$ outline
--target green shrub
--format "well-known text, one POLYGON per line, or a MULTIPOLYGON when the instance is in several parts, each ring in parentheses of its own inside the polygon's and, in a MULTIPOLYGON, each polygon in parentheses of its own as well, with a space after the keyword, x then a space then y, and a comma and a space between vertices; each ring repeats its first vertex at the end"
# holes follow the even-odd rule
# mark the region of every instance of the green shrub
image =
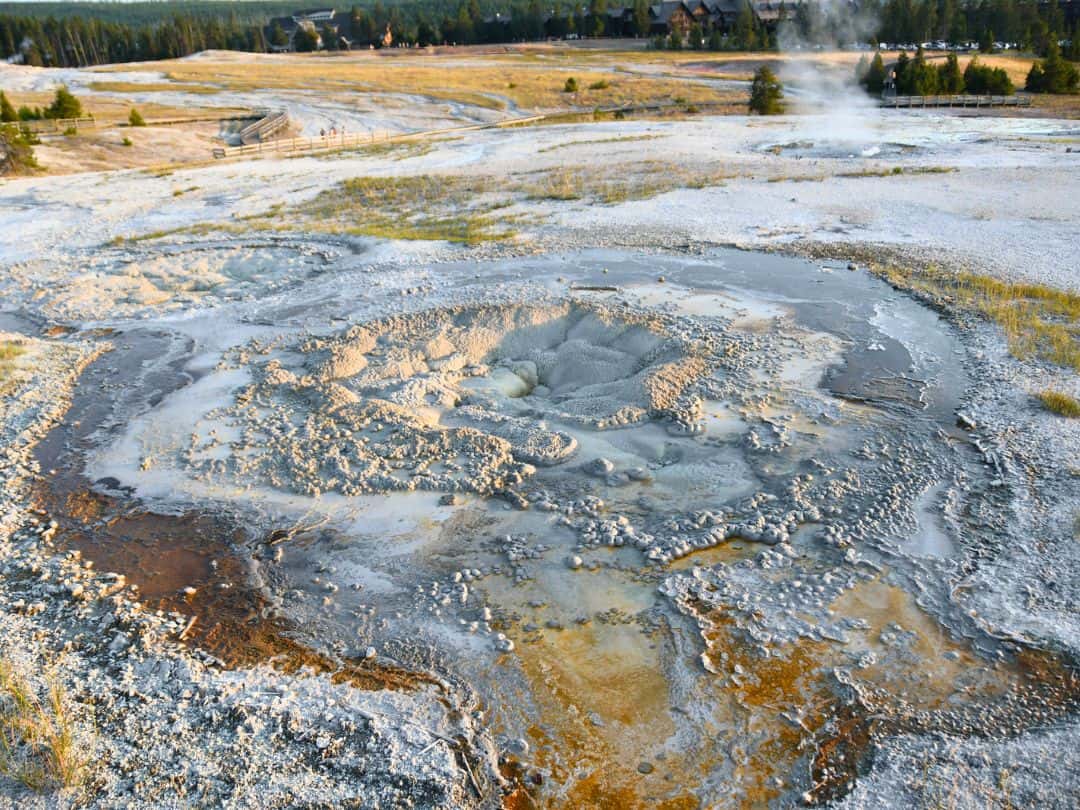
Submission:
POLYGON ((70 119, 82 117, 83 112, 81 104, 75 96, 70 92, 66 86, 62 85, 57 88, 53 102, 44 112, 44 117, 51 119, 70 119))
POLYGON ((574 93, 578 91, 578 84, 576 78, 571 77, 566 79, 563 90, 564 93, 574 93))
POLYGON ((602 90, 610 87, 609 81, 601 79, 589 85, 589 90, 602 90))
POLYGON ((958 60, 954 51, 948 54, 944 64, 938 67, 938 85, 941 93, 950 95, 961 94, 965 88, 965 81, 959 67, 958 60))
POLYGON ((963 77, 966 92, 971 94, 1010 95, 1014 93, 1015 89, 1006 72, 1001 68, 993 68, 979 64, 977 58, 973 58, 969 63, 964 72, 963 77))
POLYGON ((0 91, 0 122, 7 123, 15 122, 19 120, 17 112, 3 91, 0 91))
POLYGON ((933 95, 939 92, 940 76, 938 69, 928 63, 921 45, 917 51, 914 59, 908 59, 906 54, 902 53, 898 58, 896 66, 896 87, 898 95, 933 95))
POLYGON ((22 174, 32 171, 38 167, 33 151, 32 145, 37 142, 36 138, 26 130, 13 124, 0 125, 0 175, 11 174, 22 174))
POLYGON ((129 147, 133 146, 133 142, 130 138, 125 136, 122 140, 122 146, 129 147))
POLYGON ((1030 92, 1056 94, 1069 94, 1076 93, 1080 82, 1080 71, 1062 56, 1059 45, 1056 41, 1051 41, 1048 46, 1046 58, 1033 64, 1026 80, 1025 89, 1030 92))
POLYGON ((136 108, 132 108, 130 111, 128 121, 130 127, 142 127, 146 126, 146 122, 136 108))

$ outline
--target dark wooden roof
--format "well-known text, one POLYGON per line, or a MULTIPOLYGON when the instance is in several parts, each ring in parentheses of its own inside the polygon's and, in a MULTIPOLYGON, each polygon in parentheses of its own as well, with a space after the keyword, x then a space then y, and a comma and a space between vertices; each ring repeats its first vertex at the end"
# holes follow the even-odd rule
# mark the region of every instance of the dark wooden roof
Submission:
POLYGON ((649 16, 654 20, 665 23, 669 21, 676 10, 680 9, 688 15, 691 13, 690 9, 683 0, 669 0, 657 4, 651 5, 649 9, 649 16))

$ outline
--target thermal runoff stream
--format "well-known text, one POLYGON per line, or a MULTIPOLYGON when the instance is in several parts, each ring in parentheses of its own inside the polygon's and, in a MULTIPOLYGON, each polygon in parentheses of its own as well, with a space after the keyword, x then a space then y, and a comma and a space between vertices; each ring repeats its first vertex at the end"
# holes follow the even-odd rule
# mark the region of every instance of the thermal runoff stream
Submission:
POLYGON ((63 469, 43 497, 66 506, 64 529, 85 554, 125 566, 146 594, 199 615, 191 637, 225 659, 292 657, 297 666, 347 660, 354 677, 436 691, 446 681, 491 732, 516 806, 743 806, 789 795, 815 802, 845 795, 875 741, 907 733, 1011 734, 1026 727, 1023 707, 1037 701, 1045 718, 1070 711, 1076 690, 1055 656, 1009 641, 965 604, 964 576, 993 525, 983 518, 998 502, 999 457, 970 437, 956 411, 967 384, 959 341, 939 315, 859 269, 729 249, 679 256, 597 250, 541 257, 318 277, 261 299, 149 319, 110 335, 113 347, 82 376, 69 418, 38 450, 44 466, 63 469))

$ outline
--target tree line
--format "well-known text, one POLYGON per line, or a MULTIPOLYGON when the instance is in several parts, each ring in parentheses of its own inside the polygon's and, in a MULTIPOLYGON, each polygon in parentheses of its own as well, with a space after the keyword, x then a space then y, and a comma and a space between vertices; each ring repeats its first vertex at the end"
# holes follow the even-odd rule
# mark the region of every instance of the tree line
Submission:
POLYGON ((24 105, 16 109, 6 95, 4 91, 0 90, 0 122, 4 124, 46 119, 76 119, 83 116, 83 109, 81 103, 69 90, 66 86, 62 85, 56 89, 53 100, 47 107, 31 107, 24 105))
MULTIPOLYGON (((903 52, 899 55, 895 67, 895 93, 900 96, 917 95, 1012 95, 1015 91, 1014 85, 1005 70, 981 64, 977 56, 971 59, 964 70, 960 70, 958 56, 954 53, 949 53, 943 63, 933 64, 926 59, 923 49, 919 46, 913 58, 903 52)), ((871 61, 864 56, 856 67, 856 79, 870 94, 877 95, 884 89, 887 76, 886 67, 879 51, 871 61)))
POLYGON ((6 59, 18 59, 33 66, 76 67, 106 63, 177 58, 210 48, 263 52, 266 48, 261 25, 240 23, 236 18, 205 18, 179 15, 154 23, 139 25, 109 22, 78 16, 46 18, 0 15, 0 54, 6 59))
MULTIPOLYGON (((1016 90, 1005 69, 982 64, 975 55, 962 72, 955 52, 948 53, 943 63, 931 64, 920 45, 912 59, 906 52, 901 52, 895 65, 895 94, 900 95, 1012 95, 1016 90)), ((1046 58, 1034 62, 1026 78, 1025 87, 1028 92, 1062 94, 1076 93, 1080 86, 1080 70, 1063 56, 1057 42, 1050 44, 1046 58)), ((872 95, 880 95, 887 84, 887 69, 879 50, 871 60, 864 55, 856 66, 856 80, 872 95)))
POLYGON ((1049 44, 1076 34, 1076 21, 1069 24, 1059 0, 958 0, 881 0, 878 12, 880 23, 876 37, 883 42, 916 44, 933 41, 943 41, 955 44, 990 41, 1017 44, 1021 50, 1045 54, 1049 44))
MULTIPOLYGON (((276 37, 279 45, 285 31, 265 30, 270 19, 305 7, 304 3, 272 2, 231 3, 195 0, 175 3, 0 4, 0 59, 20 59, 32 65, 73 67, 112 62, 176 58, 209 48, 264 52, 276 37)), ((1009 41, 1045 57, 1052 43, 1072 39, 1065 57, 1080 59, 1080 31, 1070 27, 1057 0, 865 0, 856 6, 810 2, 782 6, 779 26, 763 26, 748 4, 743 6, 729 31, 692 29, 687 37, 677 32, 653 44, 664 47, 756 50, 772 48, 787 35, 804 42, 845 44, 872 39, 891 43, 1009 41)), ((463 44, 517 41, 569 36, 649 36, 648 0, 631 0, 631 24, 608 17, 609 0, 545 0, 418 0, 393 4, 378 1, 352 7, 343 33, 356 47, 378 46, 388 25, 395 43, 426 45, 446 42, 463 44)), ((329 47, 336 47, 337 36, 322 37, 329 47)), ((318 42, 311 37, 306 47, 315 48, 318 42)))

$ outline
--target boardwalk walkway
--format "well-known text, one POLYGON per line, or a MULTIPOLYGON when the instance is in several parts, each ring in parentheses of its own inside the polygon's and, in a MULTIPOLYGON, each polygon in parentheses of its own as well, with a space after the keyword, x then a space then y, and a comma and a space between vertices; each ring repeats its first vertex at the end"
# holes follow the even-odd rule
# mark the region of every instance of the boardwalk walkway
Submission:
POLYGON ((213 150, 214 158, 221 159, 241 156, 309 153, 361 147, 379 143, 392 143, 427 137, 506 127, 544 120, 544 114, 509 119, 487 124, 467 125, 431 130, 404 132, 378 131, 308 137, 280 138, 234 147, 220 147, 213 150))
POLYGON ((891 108, 967 107, 979 108, 998 107, 1016 107, 1031 106, 1033 99, 1029 96, 1013 95, 1009 96, 993 95, 935 95, 931 96, 895 96, 882 98, 879 106, 891 108))
MULTIPOLYGON (((308 152, 320 152, 361 147, 378 143, 390 143, 435 136, 524 125, 551 119, 557 121, 565 115, 588 115, 599 113, 612 115, 661 112, 676 109, 691 109, 700 113, 715 108, 731 106, 729 101, 717 102, 707 102, 691 105, 675 102, 659 102, 641 105, 623 105, 597 108, 593 110, 568 110, 506 119, 490 123, 466 125, 432 130, 404 132, 386 131, 328 135, 313 137, 302 137, 269 139, 239 146, 213 148, 213 156, 218 159, 265 154, 284 154, 308 152)), ((283 123, 274 130, 282 128, 283 123)))

